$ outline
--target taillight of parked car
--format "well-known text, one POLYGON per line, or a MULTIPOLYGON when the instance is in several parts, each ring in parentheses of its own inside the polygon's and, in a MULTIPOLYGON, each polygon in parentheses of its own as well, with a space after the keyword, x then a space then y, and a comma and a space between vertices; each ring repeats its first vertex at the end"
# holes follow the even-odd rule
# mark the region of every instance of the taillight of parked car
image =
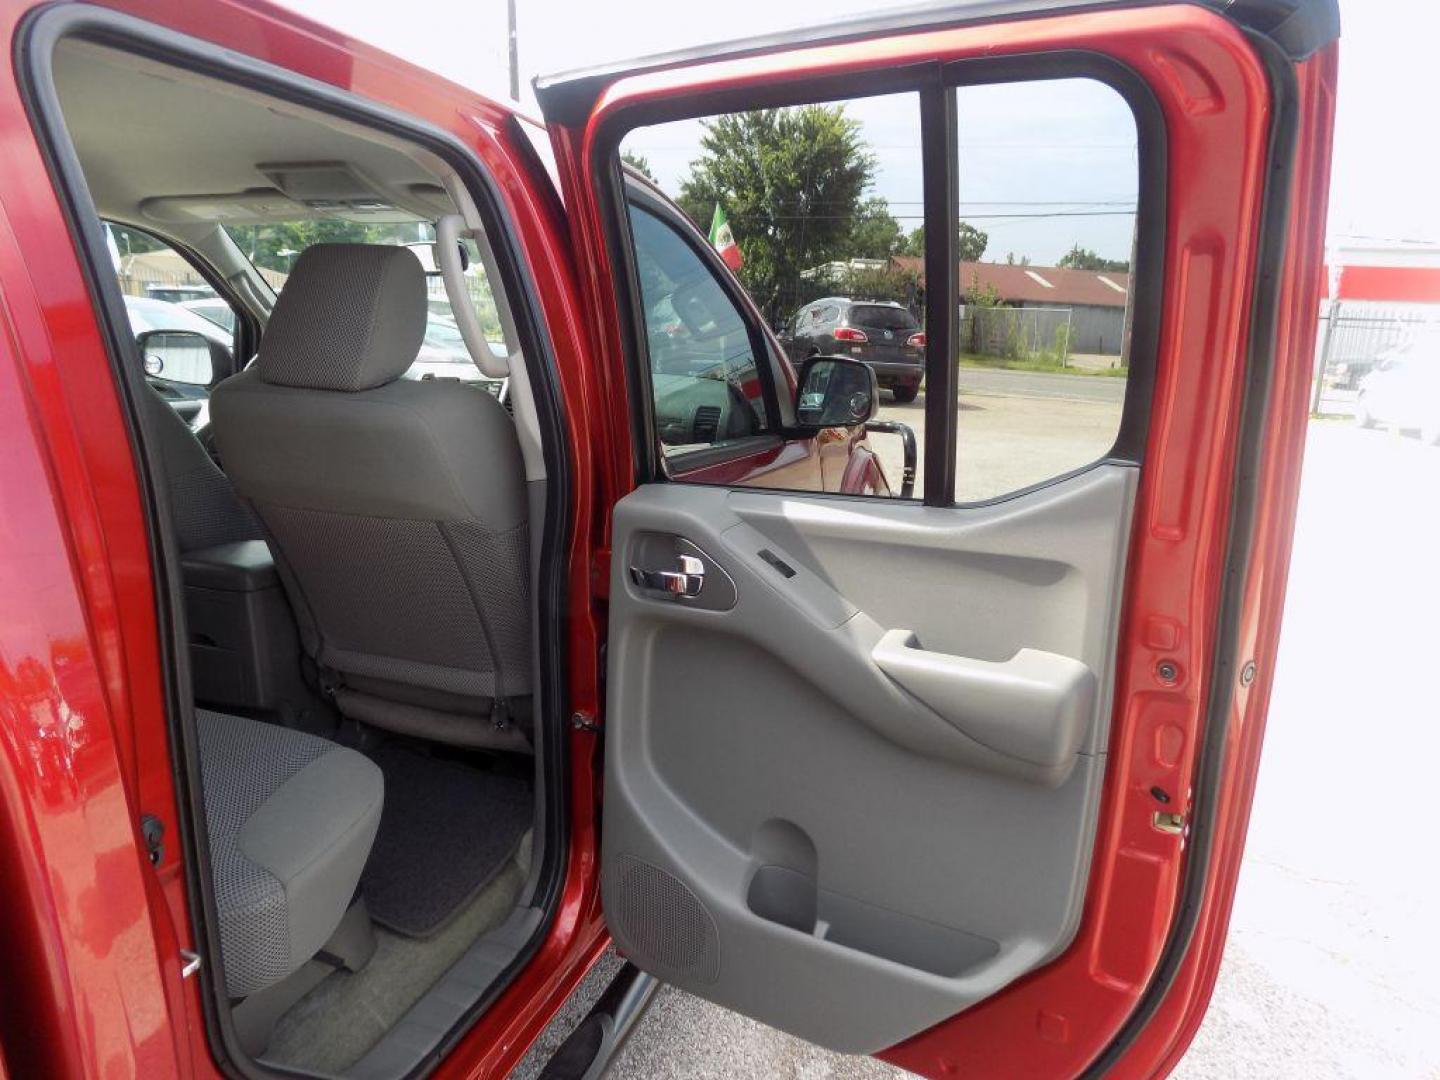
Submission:
POLYGON ((836 341, 854 342, 863 343, 868 341, 868 337, 863 331, 848 327, 839 327, 834 332, 833 336, 836 341))
POLYGON ((912 347, 922 348, 926 346, 926 333, 922 331, 913 334, 906 340, 906 345, 912 347))

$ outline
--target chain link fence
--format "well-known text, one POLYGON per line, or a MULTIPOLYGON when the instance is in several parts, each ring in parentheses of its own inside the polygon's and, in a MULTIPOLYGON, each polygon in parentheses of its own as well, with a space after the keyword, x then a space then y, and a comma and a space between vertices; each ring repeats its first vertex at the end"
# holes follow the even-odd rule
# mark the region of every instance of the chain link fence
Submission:
POLYGON ((1010 359, 1048 359, 1063 365, 1070 351, 1073 324, 1073 310, 1067 307, 1026 307, 982 306, 970 304, 961 306, 959 337, 960 352, 1010 359))

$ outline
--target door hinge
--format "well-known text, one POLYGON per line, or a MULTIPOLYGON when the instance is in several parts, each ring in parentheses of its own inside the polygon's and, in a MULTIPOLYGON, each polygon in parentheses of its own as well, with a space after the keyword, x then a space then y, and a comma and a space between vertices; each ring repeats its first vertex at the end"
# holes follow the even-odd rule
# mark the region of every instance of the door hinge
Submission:
POLYGON ((164 851, 163 843, 164 825, 155 815, 146 814, 141 817, 140 825, 141 831, 146 847, 148 856, 152 866, 158 866, 163 859, 164 851))
POLYGON ((1153 827, 1159 831, 1174 835, 1183 835, 1187 827, 1184 815, 1179 813, 1158 811, 1153 814, 1153 827))
POLYGON ((571 721, 573 729, 589 732, 598 732, 600 727, 594 716, 588 712, 578 711, 572 714, 571 721))

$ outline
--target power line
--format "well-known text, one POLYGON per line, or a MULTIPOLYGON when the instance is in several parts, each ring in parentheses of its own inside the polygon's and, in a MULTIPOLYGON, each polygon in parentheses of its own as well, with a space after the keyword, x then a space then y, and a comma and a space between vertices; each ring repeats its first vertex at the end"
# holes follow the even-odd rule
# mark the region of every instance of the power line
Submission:
MULTIPOLYGON (((990 206, 994 207, 1017 206, 1047 206, 1080 207, 1102 206, 1134 209, 1137 205, 1134 200, 1078 199, 1066 200, 1037 200, 1033 201, 1021 200, 961 200, 958 206, 990 206)), ((894 200, 881 198, 889 206, 923 206, 923 200, 894 200)), ((811 200, 811 205, 820 206, 850 205, 850 200, 834 199, 830 200, 811 200)))
MULTIPOLYGON (((994 220, 1000 221, 1028 219, 1045 219, 1087 217, 1134 217, 1133 211, 1067 211, 1006 214, 1002 213, 966 215, 965 221, 994 220)), ((855 214, 773 214, 765 216, 772 220, 806 220, 851 221, 860 217, 855 214)), ((924 215, 919 213, 890 214, 896 220, 924 220, 924 215)))

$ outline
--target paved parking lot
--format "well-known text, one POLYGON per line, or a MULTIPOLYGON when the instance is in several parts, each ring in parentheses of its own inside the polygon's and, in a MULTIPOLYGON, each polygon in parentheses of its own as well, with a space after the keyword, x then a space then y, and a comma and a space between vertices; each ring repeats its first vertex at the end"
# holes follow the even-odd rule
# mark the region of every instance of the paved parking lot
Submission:
MULTIPOLYGON (((1119 378, 961 368, 959 404, 961 415, 957 441, 957 497, 962 501, 979 500, 1017 490, 1096 460, 1111 447, 1118 427, 1126 381, 1119 378)), ((923 450, 925 426, 925 392, 913 402, 899 405, 884 393, 879 419, 904 421, 915 431, 921 459, 917 473, 916 496, 923 492, 923 450)), ((899 479, 903 456, 899 437, 876 433, 870 439, 890 477, 899 479)))
MULTIPOLYGON (((1234 1078, 1440 1078, 1440 986, 1434 978, 1440 943, 1433 901, 1440 883, 1433 832, 1434 763, 1440 759, 1440 696, 1436 682, 1440 591, 1440 450, 1393 434, 1316 421, 1311 427, 1286 616, 1259 788, 1224 963, 1209 1015, 1176 1075, 1184 1080, 1234 1078)), ((898 1077, 901 1073, 875 1062, 826 1052, 665 987, 610 1075, 623 1078, 898 1077)), ((964 415, 1018 438, 1025 431, 1050 435, 1066 424, 1076 440, 1088 438, 1092 420, 1067 421, 1073 402, 1047 420, 1035 401, 1048 384, 1017 385, 1015 400, 984 399, 991 384, 964 415)), ((915 406, 887 406, 886 412, 921 426, 924 412, 915 406)))

